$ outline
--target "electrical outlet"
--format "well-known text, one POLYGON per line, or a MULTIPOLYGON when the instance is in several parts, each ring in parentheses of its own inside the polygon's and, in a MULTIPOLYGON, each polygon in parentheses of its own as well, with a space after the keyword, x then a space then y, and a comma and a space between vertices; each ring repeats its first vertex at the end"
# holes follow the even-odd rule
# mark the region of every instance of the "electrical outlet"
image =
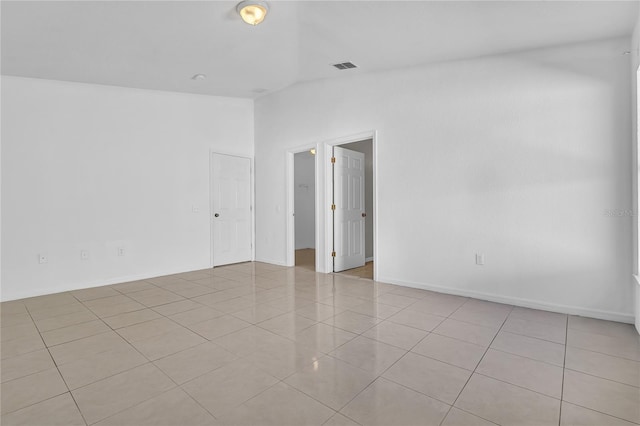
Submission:
POLYGON ((87 250, 81 250, 80 257, 81 255, 81 260, 88 260, 89 258, 89 251, 87 250))
POLYGON ((484 255, 482 254, 476 254, 476 265, 477 265, 481 266, 485 264, 484 255))
POLYGON ((39 254, 38 256, 38 260, 40 264, 44 264, 48 263, 48 256, 45 254, 39 254))
POLYGON ((125 256, 125 248, 123 247, 118 247, 117 250, 117 255, 120 256, 125 256))

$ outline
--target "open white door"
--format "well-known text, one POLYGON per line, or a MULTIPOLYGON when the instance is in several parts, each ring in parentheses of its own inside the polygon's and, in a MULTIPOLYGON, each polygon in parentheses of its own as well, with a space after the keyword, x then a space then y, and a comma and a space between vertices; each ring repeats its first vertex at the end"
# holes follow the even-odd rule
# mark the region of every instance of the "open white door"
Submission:
POLYGON ((211 162, 212 190, 212 238, 213 267, 214 266, 250 261, 252 257, 251 214, 251 163, 249 158, 212 153, 211 162))
POLYGON ((365 176, 365 154, 335 146, 332 151, 335 161, 333 165, 333 174, 334 234, 334 273, 362 266, 365 264, 365 176))

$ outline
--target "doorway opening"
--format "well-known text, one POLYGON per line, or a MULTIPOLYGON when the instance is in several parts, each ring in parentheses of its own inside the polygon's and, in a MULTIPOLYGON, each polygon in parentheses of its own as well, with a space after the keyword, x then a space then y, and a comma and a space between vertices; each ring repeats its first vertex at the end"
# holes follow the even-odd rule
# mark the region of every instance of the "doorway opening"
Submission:
POLYGON ((316 270, 316 190, 315 149, 311 149, 293 154, 293 164, 294 186, 293 193, 294 197, 293 204, 294 234, 295 254, 295 266, 314 271, 316 270))
MULTIPOLYGON (((364 160, 369 166, 369 171, 364 170, 369 177, 365 184, 365 191, 370 195, 365 195, 364 203, 369 205, 359 213, 367 213, 366 226, 369 221, 372 225, 364 228, 365 241, 363 245, 365 252, 364 262, 356 267, 364 266, 373 269, 373 280, 377 278, 378 274, 377 223, 377 186, 376 169, 377 155, 376 151, 377 143, 375 129, 314 144, 305 145, 287 150, 286 155, 286 238, 286 266, 292 267, 296 265, 295 255, 296 249, 296 220, 299 213, 295 210, 296 187, 294 166, 296 154, 313 150, 316 152, 313 164, 314 169, 315 215, 315 272, 324 273, 334 273, 334 220, 332 206, 334 193, 333 176, 333 166, 332 159, 335 146, 341 150, 343 145, 348 145, 355 142, 362 142, 363 147, 350 146, 357 149, 370 147, 369 151, 364 153, 364 160)), ((366 271, 351 271, 357 273, 366 271)))
POLYGON ((368 279, 374 279, 374 223, 375 219, 374 198, 374 161, 373 138, 341 144, 333 146, 332 175, 332 189, 333 199, 332 203, 333 221, 333 272, 368 279))

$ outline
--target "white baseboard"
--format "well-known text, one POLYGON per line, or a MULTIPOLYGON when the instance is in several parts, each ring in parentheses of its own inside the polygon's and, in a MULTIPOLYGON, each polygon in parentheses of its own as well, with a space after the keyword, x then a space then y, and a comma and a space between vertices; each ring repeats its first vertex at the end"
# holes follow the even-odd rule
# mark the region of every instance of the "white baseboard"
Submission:
POLYGON ((153 272, 108 278, 86 282, 76 283, 69 285, 30 289, 26 291, 14 294, 5 299, 4 293, 0 295, 0 301, 4 302, 7 301, 58 293, 115 284, 152 278, 180 273, 188 272, 205 269, 210 269, 211 265, 208 263, 201 265, 195 265, 192 267, 186 267, 158 270, 153 272))
POLYGON ((365 259, 365 262, 370 262, 374 260, 374 257, 369 257, 365 259))
POLYGON ((635 304, 635 308, 636 316, 635 325, 636 329, 640 335, 640 275, 634 275, 635 280, 637 285, 636 287, 635 304))
MULTIPOLYGON (((635 320, 634 314, 630 314, 579 307, 499 295, 491 293, 457 289, 449 287, 413 282, 386 277, 377 277, 380 282, 462 296, 518 306, 587 317, 633 324, 635 320)), ((211 264, 205 264, 187 267, 167 269, 146 273, 108 278, 64 286, 41 288, 10 295, 10 297, 5 299, 4 294, 0 294, 0 301, 6 301, 76 290, 115 284, 198 270, 211 268, 211 264)), ((271 259, 256 259, 255 261, 287 267, 286 263, 271 259)), ((640 285, 640 279, 637 284, 640 285)))
POLYGON ((260 262, 265 263, 272 264, 285 267, 289 267, 292 265, 287 265, 287 263, 285 262, 269 259, 266 259, 262 258, 263 259, 255 259, 255 262, 260 262))
POLYGON ((378 277, 378 282, 386 283, 427 290, 443 293, 474 298, 494 302, 529 308, 581 316, 626 323, 633 324, 635 320, 634 314, 630 314, 586 308, 574 306, 551 303, 528 299, 505 296, 489 293, 476 291, 457 289, 443 286, 412 282, 386 277, 378 277))

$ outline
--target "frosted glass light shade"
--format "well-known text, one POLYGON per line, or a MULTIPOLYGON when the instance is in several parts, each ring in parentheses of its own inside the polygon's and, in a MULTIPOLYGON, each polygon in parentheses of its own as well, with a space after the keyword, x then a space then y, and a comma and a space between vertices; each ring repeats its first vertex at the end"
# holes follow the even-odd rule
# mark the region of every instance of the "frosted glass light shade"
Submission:
POLYGON ((240 15, 244 22, 254 26, 260 24, 265 18, 269 9, 268 5, 262 1, 257 1, 245 0, 237 5, 237 11, 240 15))

